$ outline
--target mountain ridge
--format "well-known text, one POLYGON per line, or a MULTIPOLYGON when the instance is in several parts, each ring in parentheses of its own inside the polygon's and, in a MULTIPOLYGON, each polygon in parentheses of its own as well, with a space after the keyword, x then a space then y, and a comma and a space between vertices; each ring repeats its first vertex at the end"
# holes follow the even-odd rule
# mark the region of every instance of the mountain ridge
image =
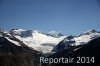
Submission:
POLYGON ((54 31, 53 33, 55 36, 50 35, 50 33, 43 33, 36 30, 32 31, 32 30, 16 29, 11 29, 13 30, 6 32, 8 31, 5 31, 1 30, 0 33, 1 31, 1 35, 5 36, 8 40, 20 46, 19 42, 20 43, 22 43, 27 46, 34 49, 35 50, 36 50, 43 53, 50 53, 60 51, 58 50, 66 49, 71 46, 75 46, 84 44, 100 36, 100 32, 97 31, 93 29, 80 34, 79 36, 71 36, 73 35, 69 36, 65 36, 61 34, 59 37, 57 36, 58 35, 60 34, 58 32, 57 35, 56 35, 56 33, 54 31), (61 48, 63 49, 59 49, 58 48, 59 45, 59 48, 63 47, 61 48), (11 40, 14 38, 16 40, 11 40))

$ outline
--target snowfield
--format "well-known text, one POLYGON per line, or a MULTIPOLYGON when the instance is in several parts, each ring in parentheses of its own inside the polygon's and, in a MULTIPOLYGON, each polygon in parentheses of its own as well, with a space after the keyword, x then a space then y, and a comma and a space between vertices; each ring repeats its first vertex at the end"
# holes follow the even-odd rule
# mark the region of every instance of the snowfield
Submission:
MULTIPOLYGON (((94 39, 98 37, 100 37, 100 32, 98 32, 95 30, 91 30, 83 33, 78 36, 74 36, 73 39, 68 40, 70 39, 64 39, 69 36, 65 36, 60 33, 60 34, 53 32, 52 31, 51 35, 49 34, 40 32, 35 30, 36 31, 28 30, 19 29, 15 29, 11 30, 11 31, 7 33, 6 31, 6 35, 7 34, 10 36, 14 36, 15 37, 21 41, 26 45, 29 47, 33 48, 33 49, 43 53, 51 53, 53 49, 57 50, 55 49, 56 47, 59 43, 60 42, 63 40, 65 40, 65 42, 68 42, 73 40, 74 41, 75 39, 75 43, 72 44, 75 46, 85 44, 94 39)), ((8 37, 5 37, 6 39, 18 46, 22 46, 19 44, 19 42, 12 40, 8 37)), ((0 34, 1 37, 3 35, 1 34, 0 34)))
POLYGON ((54 47, 55 46, 67 36, 62 36, 58 38, 50 36, 40 33, 36 31, 35 31, 33 32, 31 37, 27 37, 23 38, 25 37, 15 36, 15 37, 22 41, 23 41, 23 43, 32 48, 35 50, 45 53, 50 53, 51 51, 54 47), (51 45, 52 45, 52 46, 51 47, 51 45))
POLYGON ((81 43, 81 45, 85 43, 87 43, 92 40, 98 37, 100 37, 100 33, 90 33, 89 35, 85 35, 85 34, 78 37, 76 37, 74 38, 76 42, 76 45, 80 45, 81 43))

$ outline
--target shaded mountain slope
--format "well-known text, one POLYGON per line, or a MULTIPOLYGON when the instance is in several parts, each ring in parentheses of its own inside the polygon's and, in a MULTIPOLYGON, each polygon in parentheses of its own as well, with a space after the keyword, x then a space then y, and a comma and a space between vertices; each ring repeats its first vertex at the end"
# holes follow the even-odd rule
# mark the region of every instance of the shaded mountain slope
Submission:
POLYGON ((100 65, 100 37, 98 38, 97 38, 91 41, 86 44, 75 47, 67 48, 69 49, 62 50, 57 53, 56 53, 48 57, 51 58, 61 58, 62 57, 66 58, 71 57, 75 59, 73 62, 74 63, 67 64, 69 63, 64 63, 66 64, 62 63, 56 64, 58 63, 54 64, 43 64, 43 66, 97 66, 98 63, 98 66, 100 65), (79 57, 87 57, 92 58, 93 56, 95 61, 93 64, 92 62, 88 63, 76 63, 78 59, 76 58, 79 57))
POLYGON ((9 41, 5 38, 4 37, 0 37, 0 66, 39 66, 39 59, 40 55, 39 52, 36 51, 26 46, 18 46, 13 43, 9 41))

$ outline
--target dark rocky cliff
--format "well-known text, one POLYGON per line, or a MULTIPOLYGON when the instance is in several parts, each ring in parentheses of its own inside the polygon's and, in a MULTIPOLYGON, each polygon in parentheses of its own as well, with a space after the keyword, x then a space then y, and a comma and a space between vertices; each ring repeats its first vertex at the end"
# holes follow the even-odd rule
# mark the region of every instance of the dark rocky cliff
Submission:
POLYGON ((71 47, 67 49, 63 50, 60 51, 48 57, 49 58, 62 58, 60 57, 66 58, 71 57, 75 59, 73 63, 57 63, 53 64, 55 63, 51 64, 42 64, 42 66, 99 66, 100 64, 100 38, 97 38, 91 41, 86 44, 74 47, 71 47), (79 57, 84 57, 82 56, 86 57, 90 57, 88 58, 94 57, 95 59, 94 58, 95 62, 93 63, 89 62, 91 63, 76 63, 78 59, 76 58, 79 57))
POLYGON ((0 37, 0 66, 39 66, 39 61, 40 53, 36 51, 31 48, 28 47, 24 45, 22 46, 18 46, 12 43, 5 38, 4 37, 0 37))

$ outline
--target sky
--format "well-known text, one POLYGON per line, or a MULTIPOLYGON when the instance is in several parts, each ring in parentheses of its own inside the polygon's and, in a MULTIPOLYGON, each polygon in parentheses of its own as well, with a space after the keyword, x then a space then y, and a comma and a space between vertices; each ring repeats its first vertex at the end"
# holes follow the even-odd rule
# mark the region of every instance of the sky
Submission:
POLYGON ((2 28, 6 30, 9 30, 15 28, 19 29, 20 28, 28 30, 39 30, 43 32, 55 31, 60 32, 67 35, 76 35, 88 30, 93 29, 100 30, 100 0, 0 0, 0 28, 2 28))

